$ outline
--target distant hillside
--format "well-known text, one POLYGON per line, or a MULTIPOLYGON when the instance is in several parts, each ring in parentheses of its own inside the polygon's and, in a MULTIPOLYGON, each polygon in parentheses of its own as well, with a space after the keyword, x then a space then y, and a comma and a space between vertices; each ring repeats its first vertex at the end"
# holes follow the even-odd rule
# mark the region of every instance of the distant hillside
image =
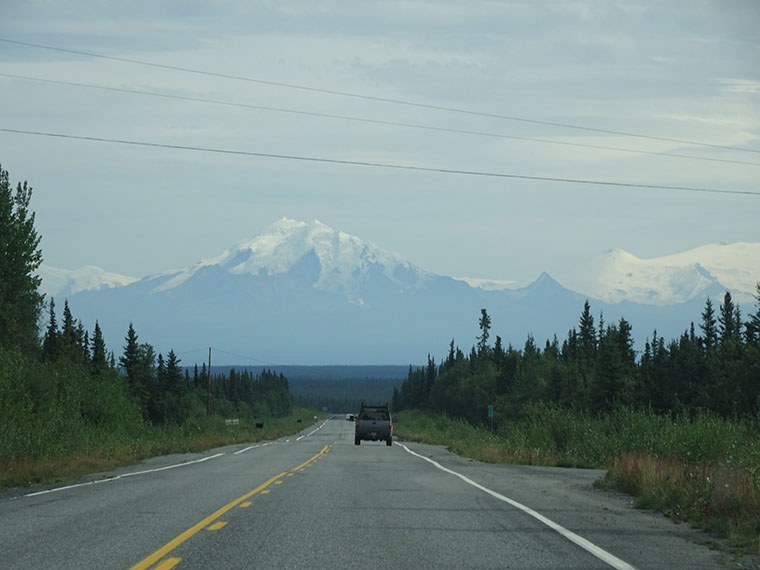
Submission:
MULTIPOLYGON (((362 401, 379 403, 391 402, 394 387, 399 388, 408 375, 409 367, 404 366, 212 366, 212 373, 228 375, 230 368, 239 371, 246 370, 259 374, 266 369, 283 374, 288 380, 290 390, 296 405, 311 407, 318 409, 326 408, 329 412, 340 413, 352 413, 357 411, 362 401)), ((188 368, 190 374, 194 373, 192 368, 188 368)))

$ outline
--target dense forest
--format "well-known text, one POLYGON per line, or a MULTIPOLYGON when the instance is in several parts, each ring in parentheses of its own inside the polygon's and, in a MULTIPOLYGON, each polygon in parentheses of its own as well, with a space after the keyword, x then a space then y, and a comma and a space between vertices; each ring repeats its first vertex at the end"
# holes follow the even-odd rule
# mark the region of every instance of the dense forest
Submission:
POLYGON ((607 325, 601 315, 596 325, 587 300, 576 327, 572 328, 561 345, 556 336, 541 349, 530 335, 522 348, 505 347, 499 335, 491 345, 491 318, 483 308, 479 321, 480 334, 469 354, 465 354, 451 341, 447 355, 438 366, 429 355, 427 367, 410 370, 406 380, 393 396, 393 409, 428 409, 467 419, 474 423, 485 423, 488 418, 488 406, 493 406, 493 422, 519 417, 526 404, 542 403, 601 415, 622 408, 645 409, 664 414, 678 414, 708 411, 727 418, 757 415, 760 410, 760 282, 757 287, 757 309, 745 322, 730 293, 726 292, 721 305, 716 309, 711 300, 707 298, 697 330, 692 322, 679 338, 668 341, 653 332, 641 354, 636 353, 630 324, 624 319, 607 325))
MULTIPOLYGON (((407 367, 398 365, 330 365, 312 366, 284 365, 277 368, 288 377, 289 389, 295 405, 320 410, 328 410, 335 413, 347 413, 358 412, 361 402, 390 403, 394 388, 400 387, 407 374, 407 367)), ((246 366, 237 370, 259 373, 264 372, 267 368, 259 366, 246 366)), ((229 366, 214 366, 213 371, 229 372, 229 366)))
POLYGON ((25 182, 12 189, 7 171, 0 170, 0 459, 25 458, 67 453, 102 442, 109 436, 136 434, 146 427, 192 424, 196 430, 211 417, 237 417, 250 420, 266 417, 281 417, 290 414, 293 404, 286 377, 269 370, 256 374, 231 370, 225 375, 208 375, 205 365, 191 373, 180 366, 180 361, 172 349, 165 355, 158 354, 149 343, 140 342, 133 325, 129 325, 121 353, 118 357, 106 347, 99 323, 90 331, 73 316, 65 300, 61 316, 57 314, 55 299, 45 300, 39 289, 41 281, 36 272, 42 260, 39 235, 34 228, 35 215, 29 208, 33 189, 25 182), (47 325, 40 327, 43 317, 47 309, 47 325))

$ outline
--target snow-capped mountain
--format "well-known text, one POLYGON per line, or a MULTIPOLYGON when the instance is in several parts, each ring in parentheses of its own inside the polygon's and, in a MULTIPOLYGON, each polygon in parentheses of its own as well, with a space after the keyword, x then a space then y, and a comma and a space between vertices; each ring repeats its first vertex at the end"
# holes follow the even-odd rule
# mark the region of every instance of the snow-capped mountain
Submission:
POLYGON ((199 347, 214 346, 228 354, 216 359, 216 364, 368 364, 413 363, 445 351, 452 338, 466 351, 476 340, 480 310, 485 307, 492 319, 492 334, 501 336, 504 344, 522 345, 530 333, 540 343, 557 335, 561 340, 577 323, 586 298, 591 298, 593 312, 611 323, 624 316, 633 327, 635 340, 641 345, 655 328, 665 338, 674 338, 699 319, 706 294, 721 296, 727 288, 740 287, 745 293, 758 268, 756 244, 713 246, 655 260, 641 260, 618 249, 599 259, 574 293, 545 273, 527 288, 503 289, 496 284, 471 283, 424 271, 393 253, 315 221, 308 223, 283 218, 255 237, 189 267, 135 280, 121 276, 107 280, 96 270, 92 279, 67 280, 71 312, 90 329, 98 319, 109 348, 118 352, 131 322, 141 339, 165 354, 171 348, 188 364, 203 354, 199 347))
POLYGON ((642 259, 620 249, 610 250, 563 278, 563 283, 572 289, 601 300, 612 303, 626 301, 660 306, 686 302, 708 296, 722 296, 728 289, 739 303, 752 303, 756 288, 756 283, 760 282, 760 243, 736 243, 732 244, 712 244, 675 254, 656 258, 642 259))
POLYGON ((138 280, 136 278, 106 271, 96 266, 84 266, 75 270, 67 270, 42 264, 37 273, 42 279, 40 290, 48 297, 69 296, 82 291, 87 291, 126 286, 138 280))
POLYGON ((310 274, 302 276, 315 280, 311 283, 315 289, 340 294, 352 299, 361 293, 365 285, 375 276, 382 276, 403 290, 419 286, 430 274, 404 260, 397 255, 359 238, 331 228, 317 220, 307 223, 286 218, 282 218, 256 237, 242 241, 216 257, 202 261, 190 267, 180 270, 152 290, 156 292, 167 291, 181 285, 203 268, 219 267, 233 275, 273 276, 286 274, 293 271, 294 267, 310 274))

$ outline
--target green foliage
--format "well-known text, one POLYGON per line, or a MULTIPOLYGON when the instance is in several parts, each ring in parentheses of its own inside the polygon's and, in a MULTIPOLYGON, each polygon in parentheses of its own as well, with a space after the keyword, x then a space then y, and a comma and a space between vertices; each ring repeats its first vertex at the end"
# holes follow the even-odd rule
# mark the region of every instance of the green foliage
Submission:
POLYGON ((691 417, 686 415, 675 417, 659 415, 650 410, 635 410, 623 408, 607 414, 600 415, 543 404, 528 405, 521 417, 503 421, 494 431, 442 413, 407 411, 395 413, 394 431, 399 438, 447 445, 457 450, 467 449, 466 455, 485 460, 514 462, 532 464, 608 468, 626 454, 647 454, 660 457, 671 457, 692 465, 704 463, 725 465, 752 473, 760 488, 760 419, 742 421, 728 420, 706 411, 691 417), (501 451, 494 453, 494 447, 501 451), (479 450, 482 443, 486 446, 479 450))
POLYGON ((428 368, 411 369, 394 400, 397 409, 417 408, 435 410, 477 423, 484 422, 486 406, 495 405, 499 419, 519 416, 526 404, 547 403, 594 413, 607 413, 623 408, 652 409, 659 413, 678 414, 710 410, 726 417, 756 413, 760 407, 760 334, 754 334, 756 322, 760 322, 760 292, 758 298, 758 311, 745 325, 744 335, 738 309, 727 292, 717 321, 709 299, 702 314, 702 336, 697 336, 693 325, 678 339, 667 343, 654 332, 640 359, 636 359, 631 325, 624 319, 606 326, 601 318, 596 329, 588 301, 584 303, 578 330, 572 329, 560 348, 556 337, 541 350, 530 334, 522 349, 504 348, 499 336, 493 348, 484 344, 491 321, 484 309, 481 313, 481 335, 477 336, 478 348, 466 356, 451 342, 447 357, 440 366, 428 355, 428 368))
POLYGON ((17 350, 0 349, 0 459, 36 458, 44 456, 55 457, 101 445, 114 437, 119 438, 141 426, 139 411, 126 392, 121 378, 115 370, 96 378, 84 365, 67 362, 50 363, 38 361, 35 357, 23 354, 17 350))
POLYGON ((8 172, 0 168, 0 347, 11 348, 18 348, 25 352, 32 352, 37 350, 39 346, 37 324, 44 296, 37 290, 42 279, 34 275, 42 260, 42 254, 39 248, 40 237, 34 228, 35 214, 29 210, 32 192, 32 188, 26 182, 18 184, 14 193, 11 188, 8 172))
MULTIPOLYGON (((219 430, 225 416, 248 420, 286 417, 294 409, 286 378, 268 370, 259 375, 229 373, 229 377, 215 377, 212 382, 212 410, 206 410, 206 392, 196 367, 194 380, 182 372, 176 354, 171 349, 166 360, 147 343, 140 343, 131 323, 118 370, 113 353, 109 358, 98 321, 91 339, 82 322, 76 320, 65 300, 60 331, 53 298, 49 304, 49 320, 40 349, 38 323, 43 297, 39 292, 40 278, 33 275, 41 262, 40 239, 34 228, 34 214, 29 211, 32 190, 25 181, 12 193, 7 172, 0 168, 0 474, 0 484, 20 484, 57 478, 53 473, 79 473, 83 467, 71 470, 55 468, 80 457, 94 459, 89 465, 109 466, 113 455, 119 453, 127 461, 141 458, 141 454, 162 453, 219 430)), ((230 441, 226 431, 223 439, 205 441, 230 441)))

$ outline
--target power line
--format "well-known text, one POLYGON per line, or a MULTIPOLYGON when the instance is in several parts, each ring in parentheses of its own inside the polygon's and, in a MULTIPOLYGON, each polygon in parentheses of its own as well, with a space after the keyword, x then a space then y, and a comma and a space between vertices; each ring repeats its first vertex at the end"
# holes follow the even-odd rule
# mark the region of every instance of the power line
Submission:
POLYGON ((596 128, 565 123, 539 120, 507 115, 474 111, 460 108, 428 104, 398 99, 367 95, 274 81, 170 65, 113 56, 8 39, 0 37, 0 42, 103 59, 201 75, 248 82, 279 87, 353 98, 463 114, 533 124, 607 134, 668 142, 743 152, 760 153, 760 150, 715 144, 689 140, 596 128))
MULTIPOLYGON (((233 356, 257 363, 258 364, 249 366, 260 366, 264 367, 268 366, 270 367, 274 366, 272 363, 264 361, 249 355, 243 355, 223 350, 218 348, 214 348, 214 353, 222 353, 228 355, 233 356)), ((194 349, 175 351, 177 356, 196 353, 200 352, 205 354, 209 348, 200 348, 198 349, 194 349)), ((222 366, 230 366, 228 365, 216 365, 217 367, 222 366)), ((189 368, 189 365, 184 367, 189 368)))
POLYGON ((649 151, 565 141, 561 141, 488 132, 440 127, 351 116, 324 113, 225 101, 203 98, 91 84, 66 81, 4 73, 0 73, 0 76, 17 79, 130 94, 234 107, 343 120, 387 126, 391 126, 488 137, 585 148, 608 151, 621 152, 695 160, 755 166, 760 166, 760 163, 737 160, 714 158, 655 151, 649 151))
POLYGON ((555 182, 612 187, 647 189, 674 190, 709 193, 760 196, 760 192, 651 184, 647 184, 541 176, 522 175, 518 174, 441 168, 363 161, 359 161, 297 155, 291 155, 180 145, 76 135, 5 128, 0 128, 0 132, 109 143, 137 146, 245 156, 344 165, 360 166, 459 175, 555 182))
POLYGON ((273 364, 266 362, 251 356, 248 356, 235 353, 219 349, 215 349, 215 353, 216 352, 222 353, 231 356, 233 356, 255 362, 260 366, 274 366, 273 364))

